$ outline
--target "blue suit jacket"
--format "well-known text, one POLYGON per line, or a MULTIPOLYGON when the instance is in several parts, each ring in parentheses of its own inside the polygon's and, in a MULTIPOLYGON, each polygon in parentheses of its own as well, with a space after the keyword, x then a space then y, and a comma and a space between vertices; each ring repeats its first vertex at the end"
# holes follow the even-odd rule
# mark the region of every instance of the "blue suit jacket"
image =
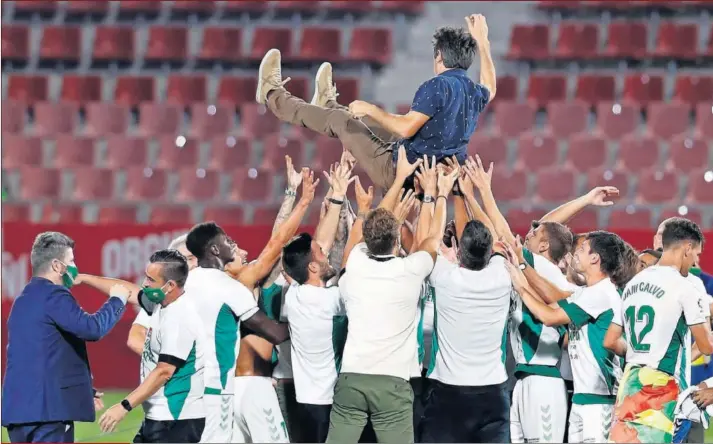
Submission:
POLYGON ((85 341, 97 341, 107 334, 122 316, 125 306, 121 299, 112 296, 95 314, 88 314, 82 309, 67 288, 55 284, 44 278, 33 277, 13 304, 7 324, 8 334, 7 362, 2 390, 2 425, 36 422, 71 421, 93 422, 95 418, 93 399, 92 380, 85 341))

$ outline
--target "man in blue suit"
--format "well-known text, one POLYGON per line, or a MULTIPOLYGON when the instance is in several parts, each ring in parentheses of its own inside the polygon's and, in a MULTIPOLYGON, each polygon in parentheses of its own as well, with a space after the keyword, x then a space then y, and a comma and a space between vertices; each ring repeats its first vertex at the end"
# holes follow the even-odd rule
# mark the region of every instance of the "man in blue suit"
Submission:
POLYGON ((137 297, 124 285, 115 285, 110 288, 108 301, 94 314, 88 314, 81 308, 69 290, 77 281, 78 273, 73 254, 74 241, 62 233, 46 232, 38 235, 33 244, 31 254, 32 278, 14 302, 7 324, 8 332, 7 364, 2 392, 2 425, 7 428, 11 442, 74 442, 74 421, 91 422, 95 421, 95 402, 90 369, 85 341, 98 341, 110 331, 121 317, 130 296, 137 297))

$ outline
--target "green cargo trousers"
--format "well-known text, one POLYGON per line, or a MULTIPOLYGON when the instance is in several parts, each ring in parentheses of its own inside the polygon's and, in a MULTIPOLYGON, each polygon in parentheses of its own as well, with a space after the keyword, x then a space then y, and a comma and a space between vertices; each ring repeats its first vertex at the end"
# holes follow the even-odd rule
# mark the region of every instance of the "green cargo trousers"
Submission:
POLYGON ((413 402, 414 396, 412 388, 408 381, 394 376, 342 373, 336 382, 327 443, 357 443, 368 420, 370 418, 379 443, 414 443, 413 416, 413 402))

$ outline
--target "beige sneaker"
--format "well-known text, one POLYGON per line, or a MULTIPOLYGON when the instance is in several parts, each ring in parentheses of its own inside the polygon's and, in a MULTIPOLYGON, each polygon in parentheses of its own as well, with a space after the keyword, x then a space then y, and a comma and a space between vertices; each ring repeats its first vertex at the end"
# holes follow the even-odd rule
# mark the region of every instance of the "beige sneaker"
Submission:
POLYGON ((332 75, 332 67, 330 63, 326 62, 322 64, 317 72, 315 80, 315 91, 312 99, 310 103, 317 106, 325 107, 328 101, 336 101, 338 95, 336 87, 333 82, 332 75))
POLYGON ((264 105, 267 101, 267 96, 270 91, 284 86, 290 79, 289 77, 283 81, 281 73, 281 52, 277 49, 270 49, 263 58, 260 65, 258 75, 258 82, 256 92, 256 102, 264 105))

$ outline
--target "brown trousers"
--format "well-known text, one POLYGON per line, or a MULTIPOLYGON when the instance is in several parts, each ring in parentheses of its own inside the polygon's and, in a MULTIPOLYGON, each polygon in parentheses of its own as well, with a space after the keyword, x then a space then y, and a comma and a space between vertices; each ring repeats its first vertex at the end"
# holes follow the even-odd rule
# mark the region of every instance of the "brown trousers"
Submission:
POLYGON ((395 175, 395 165, 393 161, 393 151, 397 136, 393 135, 370 118, 359 119, 352 116, 346 107, 340 105, 335 102, 330 102, 327 108, 312 105, 292 95, 282 87, 270 92, 268 96, 268 106, 275 116, 282 121, 302 126, 326 136, 339 139, 345 149, 349 150, 377 187, 388 189, 394 181, 395 175))

